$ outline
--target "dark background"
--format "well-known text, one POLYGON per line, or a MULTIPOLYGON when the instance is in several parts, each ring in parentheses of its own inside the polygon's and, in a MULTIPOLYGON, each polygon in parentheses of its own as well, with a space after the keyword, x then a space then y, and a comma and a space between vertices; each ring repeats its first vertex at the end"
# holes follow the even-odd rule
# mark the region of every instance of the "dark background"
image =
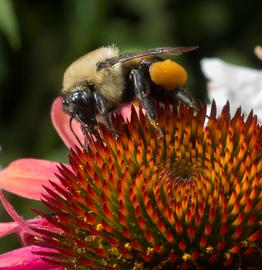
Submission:
MULTIPOLYGON (((54 98, 59 94, 63 73, 65 69, 72 61, 89 51, 103 45, 114 44, 120 47, 120 51, 133 51, 162 46, 184 46, 199 45, 200 48, 196 51, 178 58, 177 61, 183 64, 190 74, 188 88, 197 99, 206 100, 206 82, 200 70, 200 60, 204 57, 219 57, 230 62, 257 68, 261 68, 261 62, 254 56, 253 51, 255 46, 262 43, 262 1, 258 0, 241 1, 237 0, 182 0, 178 1, 166 0, 120 0, 116 1, 100 0, 47 0, 43 1, 17 0, 1 0, 0 5, 0 143, 2 150, 0 154, 0 165, 5 166, 14 159, 25 157, 32 157, 60 161, 67 161, 67 151, 51 125, 50 116, 50 107, 54 98)), ((31 207, 37 207, 30 202, 8 195, 9 199, 19 212, 26 217, 32 217, 31 207)), ((16 245, 14 235, 0 240, 0 252, 5 251, 16 245), (6 246, 7 241, 11 246, 6 246)), ((10 220, 0 208, 0 220, 10 220)))

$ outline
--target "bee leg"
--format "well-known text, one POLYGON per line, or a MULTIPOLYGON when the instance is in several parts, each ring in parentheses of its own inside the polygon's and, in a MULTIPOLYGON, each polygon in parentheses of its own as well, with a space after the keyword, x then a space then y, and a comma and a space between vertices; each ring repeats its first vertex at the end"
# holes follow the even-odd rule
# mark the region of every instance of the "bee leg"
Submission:
POLYGON ((142 107, 145 111, 148 119, 155 129, 159 132, 160 136, 160 137, 164 137, 163 130, 159 127, 159 123, 157 121, 157 114, 153 105, 149 97, 148 97, 150 93, 150 88, 148 82, 144 77, 144 73, 141 70, 137 69, 133 69, 130 73, 130 78, 133 84, 135 95, 135 97, 139 100, 142 107))
POLYGON ((102 139, 98 131, 98 124, 95 118, 90 118, 88 122, 83 122, 83 121, 79 115, 76 115, 76 119, 79 121, 80 125, 82 131, 85 136, 84 141, 84 146, 87 151, 89 150, 89 143, 87 138, 91 138, 90 139, 92 143, 95 147, 96 149, 96 146, 94 138, 101 143, 102 143, 102 139))
POLYGON ((106 106, 106 101, 104 97, 100 92, 96 91, 93 92, 93 93, 95 100, 97 108, 99 112, 102 116, 103 118, 103 122, 107 128, 107 129, 111 131, 115 137, 116 139, 119 135, 112 126, 112 123, 109 114, 109 112, 106 106))
POLYGON ((155 57, 152 59, 144 59, 140 62, 138 67, 140 67, 138 68, 144 72, 144 73, 148 73, 148 70, 151 65, 156 62, 163 61, 163 59, 160 59, 162 58, 155 56, 157 57, 155 57))
POLYGON ((179 89, 178 87, 174 93, 176 99, 179 100, 184 103, 195 110, 193 111, 196 112, 198 111, 198 108, 195 101, 190 95, 184 88, 179 87, 179 89))
POLYGON ((84 145, 85 148, 88 152, 89 150, 89 143, 87 138, 89 138, 95 148, 96 149, 97 149, 96 144, 94 138, 101 144, 103 143, 101 136, 98 131, 98 126, 89 126, 83 123, 81 125, 82 132, 85 134, 84 145))
POLYGON ((81 147, 85 147, 84 146, 78 137, 76 133, 73 128, 72 123, 72 122, 74 118, 74 117, 71 116, 69 122, 70 129, 78 143, 81 147))
POLYGON ((82 131, 85 135, 84 142, 84 146, 83 146, 88 153, 89 151, 89 143, 87 139, 87 137, 88 135, 91 139, 91 135, 89 134, 88 133, 88 132, 85 127, 81 124, 80 127, 81 125, 81 129, 82 131))

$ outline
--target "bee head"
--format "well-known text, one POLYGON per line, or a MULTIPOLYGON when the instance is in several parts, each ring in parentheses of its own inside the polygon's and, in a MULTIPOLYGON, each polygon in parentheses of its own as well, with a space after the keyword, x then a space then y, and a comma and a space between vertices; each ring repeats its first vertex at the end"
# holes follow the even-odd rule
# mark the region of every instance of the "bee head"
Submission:
POLYGON ((81 119, 83 121, 91 116, 95 115, 95 105, 94 107, 95 102, 93 94, 89 88, 85 87, 78 87, 74 89, 73 89, 62 97, 62 103, 63 111, 72 117, 81 119))

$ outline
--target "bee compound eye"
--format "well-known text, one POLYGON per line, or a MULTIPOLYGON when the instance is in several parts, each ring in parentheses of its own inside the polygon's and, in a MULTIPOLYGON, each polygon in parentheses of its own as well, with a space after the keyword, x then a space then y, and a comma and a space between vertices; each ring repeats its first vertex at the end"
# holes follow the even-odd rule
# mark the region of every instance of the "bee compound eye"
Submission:
POLYGON ((72 95, 70 94, 71 95, 64 96, 62 99, 62 105, 63 111, 69 114, 70 115, 74 114, 77 108, 77 105, 75 100, 74 100, 72 95))
POLYGON ((72 101, 75 101, 79 99, 80 95, 78 91, 77 91, 73 93, 71 97, 72 101))
POLYGON ((69 99, 68 97, 63 97, 62 100, 62 105, 64 106, 68 106, 70 104, 69 99))
POLYGON ((71 95, 71 100, 75 102, 85 101, 86 100, 88 96, 86 91, 82 90, 76 90, 78 91, 74 91, 71 95))

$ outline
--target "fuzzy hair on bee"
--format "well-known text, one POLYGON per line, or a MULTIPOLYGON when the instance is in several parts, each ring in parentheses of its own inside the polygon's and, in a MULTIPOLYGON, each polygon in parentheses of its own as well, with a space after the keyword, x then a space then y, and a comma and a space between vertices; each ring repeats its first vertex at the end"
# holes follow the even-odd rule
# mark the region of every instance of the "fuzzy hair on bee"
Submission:
POLYGON ((187 79, 187 73, 183 67, 177 63, 169 59, 166 60, 161 58, 162 55, 180 55, 198 48, 196 47, 166 47, 146 50, 140 52, 119 54, 119 49, 115 46, 108 46, 99 48, 86 54, 75 61, 67 68, 64 74, 62 89, 62 103, 64 112, 70 116, 70 126, 71 130, 75 135, 79 143, 82 145, 73 130, 71 124, 74 119, 79 122, 85 135, 99 137, 99 123, 97 119, 99 114, 103 122, 114 134, 118 133, 113 129, 110 117, 110 113, 118 108, 121 104, 133 101, 138 100, 145 112, 147 117, 152 125, 158 130, 162 137, 163 133, 157 122, 157 115, 154 106, 153 101, 167 97, 171 97, 180 100, 193 108, 194 102, 184 89, 183 87, 187 79))
POLYGON ((98 89, 105 98, 110 103, 108 107, 110 107, 117 103, 121 101, 122 93, 125 86, 125 80, 121 63, 116 63, 113 67, 99 70, 97 70, 97 64, 105 60, 118 56, 119 52, 118 48, 114 46, 110 46, 108 47, 102 47, 91 52, 81 57, 72 63, 67 69, 64 74, 62 93, 65 95, 71 92, 78 87, 82 85, 86 85, 94 89, 98 89))

